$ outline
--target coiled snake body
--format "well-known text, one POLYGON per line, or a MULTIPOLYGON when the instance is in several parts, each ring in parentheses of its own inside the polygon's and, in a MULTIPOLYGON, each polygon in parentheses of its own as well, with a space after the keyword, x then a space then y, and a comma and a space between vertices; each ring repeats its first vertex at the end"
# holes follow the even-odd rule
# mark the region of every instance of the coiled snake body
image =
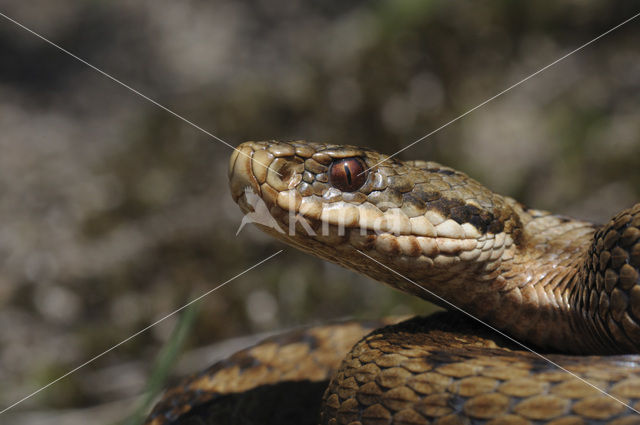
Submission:
POLYGON ((278 403, 305 406, 270 423, 375 424, 517 424, 640 423, 640 368, 640 335, 640 203, 616 215, 605 227, 527 208, 510 198, 497 195, 464 174, 433 162, 398 160, 365 148, 301 142, 248 142, 240 145, 230 161, 230 184, 232 195, 246 214, 257 209, 252 197, 258 196, 271 216, 256 223, 266 232, 291 245, 407 292, 445 306, 450 303, 544 354, 550 362, 456 312, 415 319, 373 330, 378 324, 345 323, 294 332, 247 349, 170 389, 151 414, 147 423, 264 423, 278 403), (324 382, 333 375, 321 401, 298 401, 321 394, 322 390, 307 394, 296 385, 281 399, 239 405, 220 414, 214 409, 227 396, 275 390, 285 384, 324 382), (263 419, 252 419, 247 406, 264 413, 263 419), (350 345, 356 344, 340 363, 350 345))

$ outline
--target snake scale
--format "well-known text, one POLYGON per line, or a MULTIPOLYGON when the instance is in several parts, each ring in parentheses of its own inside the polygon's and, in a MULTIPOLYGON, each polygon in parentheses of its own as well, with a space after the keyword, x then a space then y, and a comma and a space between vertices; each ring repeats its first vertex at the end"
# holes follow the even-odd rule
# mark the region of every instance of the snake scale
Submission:
POLYGON ((490 424, 640 424, 640 371, 640 322, 640 203, 619 213, 603 227, 529 208, 508 197, 497 195, 463 173, 430 161, 401 161, 365 148, 339 145, 275 141, 242 143, 230 158, 230 193, 244 213, 257 213, 256 200, 262 201, 271 221, 256 220, 261 229, 286 243, 403 291, 447 307, 448 302, 544 354, 544 358, 522 348, 506 337, 456 311, 415 318, 399 323, 341 323, 294 331, 264 341, 190 377, 168 390, 147 419, 148 425, 173 424, 279 423, 348 425, 490 424))

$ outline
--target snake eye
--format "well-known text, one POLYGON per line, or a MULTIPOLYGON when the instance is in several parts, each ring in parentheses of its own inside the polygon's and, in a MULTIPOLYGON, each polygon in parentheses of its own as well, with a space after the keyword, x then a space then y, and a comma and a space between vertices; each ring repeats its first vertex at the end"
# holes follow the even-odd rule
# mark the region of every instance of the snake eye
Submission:
POLYGON ((365 164, 361 159, 353 157, 355 158, 347 158, 338 160, 332 163, 329 169, 329 181, 332 186, 344 192, 352 192, 358 190, 365 183, 367 176, 365 164))

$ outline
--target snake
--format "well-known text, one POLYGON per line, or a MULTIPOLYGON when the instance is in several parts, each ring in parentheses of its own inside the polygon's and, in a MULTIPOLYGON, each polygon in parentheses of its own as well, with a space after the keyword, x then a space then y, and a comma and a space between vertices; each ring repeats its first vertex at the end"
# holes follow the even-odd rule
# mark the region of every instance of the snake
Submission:
POLYGON ((163 396, 147 418, 147 424, 289 424, 357 425, 542 424, 600 424, 623 425, 640 423, 640 324, 640 203, 620 212, 603 226, 527 207, 513 199, 495 193, 460 171, 431 161, 399 159, 364 147, 300 141, 242 142, 230 157, 229 190, 240 208, 264 232, 289 245, 449 310, 424 317, 367 322, 347 321, 294 330, 271 337, 176 383, 163 396))

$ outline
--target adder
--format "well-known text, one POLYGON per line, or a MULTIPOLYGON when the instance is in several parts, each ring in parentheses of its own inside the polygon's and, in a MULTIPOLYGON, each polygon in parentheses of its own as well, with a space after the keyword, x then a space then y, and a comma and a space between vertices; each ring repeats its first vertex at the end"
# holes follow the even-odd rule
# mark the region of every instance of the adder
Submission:
POLYGON ((232 196, 244 213, 254 212, 256 194, 271 215, 268 225, 256 223, 261 229, 288 244, 403 291, 439 304, 452 311, 392 324, 347 322, 298 330, 266 340, 184 380, 166 392, 147 420, 147 424, 279 423, 349 425, 384 424, 605 424, 640 424, 640 357, 634 354, 640 350, 640 203, 619 213, 603 227, 524 206, 513 199, 494 193, 463 173, 434 162, 399 160, 366 148, 327 144, 267 141, 242 143, 231 157, 229 176, 232 196))

